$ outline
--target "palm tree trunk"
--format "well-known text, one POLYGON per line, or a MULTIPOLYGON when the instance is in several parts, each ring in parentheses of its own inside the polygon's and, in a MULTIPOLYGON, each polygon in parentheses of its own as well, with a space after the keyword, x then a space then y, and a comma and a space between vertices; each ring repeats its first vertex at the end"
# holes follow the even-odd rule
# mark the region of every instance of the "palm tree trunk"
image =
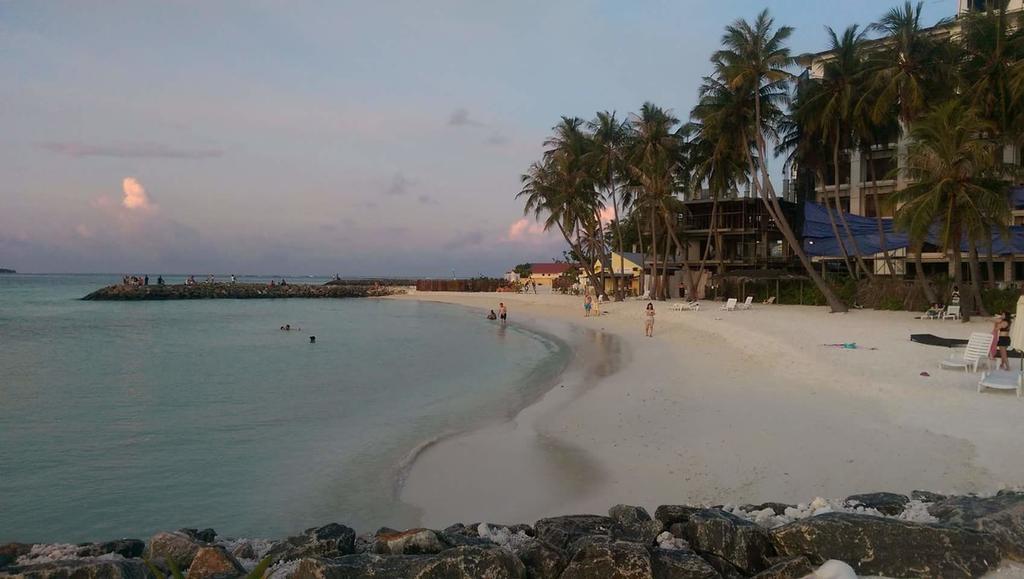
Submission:
POLYGON ((620 255, 620 262, 619 275, 615 280, 615 301, 622 301, 624 298, 624 293, 621 285, 624 281, 624 261, 623 257, 624 253, 622 233, 619 215, 619 211, 616 188, 613 181, 609 181, 610 194, 612 201, 618 251, 620 255))
MULTIPOLYGON (((823 199, 825 208, 828 215, 831 228, 838 247, 843 257, 844 264, 851 277, 857 278, 856 273, 851 263, 851 260, 845 246, 845 242, 839 232, 837 224, 830 205, 831 201, 828 192, 828 188, 823 176, 822 180, 823 184, 823 199)), ((838 212, 838 201, 836 201, 837 205, 838 212)))
POLYGON ((656 224, 655 211, 652 205, 650 214, 651 236, 651 247, 652 259, 651 280, 650 297, 652 300, 657 298, 658 282, 657 278, 658 276, 658 255, 656 231, 656 224))
MULTIPOLYGON (((964 287, 962 267, 962 258, 960 244, 959 242, 960 238, 959 231, 957 234, 949 236, 956 241, 950 244, 950 259, 954 268, 954 283, 957 288, 964 287)), ((961 320, 967 322, 970 318, 971 308, 961 307, 961 320)))
MULTIPOLYGON (((713 201, 708 233, 706 244, 699 263, 698 272, 697 285, 699 285, 704 273, 705 265, 710 253, 711 243, 714 235, 717 230, 716 217, 717 219, 718 193, 712 193, 713 197, 713 201)), ((697 299, 696 295, 690 299, 697 299)), ((695 288, 695 293, 698 291, 695 288)), ((717 239, 715 243, 717 244, 717 239)))
MULTIPOLYGON (((611 264, 606 251, 603 222, 600 216, 600 212, 597 212, 596 216, 599 239, 598 254, 598 258, 602 264, 600 276, 601 284, 601 289, 597 296, 603 296, 607 301, 606 283, 607 269, 611 268, 611 264), (605 267, 604 263, 608 263, 608 268, 605 267)), ((614 271, 613 278, 614 280, 614 271)))
MULTIPOLYGON (((847 220, 845 214, 842 209, 839 192, 840 186, 839 153, 840 140, 837 133, 833 150, 833 155, 835 178, 835 185, 834 192, 836 208, 845 232, 853 247, 854 258, 858 267, 863 271, 865 275, 869 280, 873 280, 873 274, 867 267, 863 259, 857 240, 852 234, 847 220)), ((851 192, 851 203, 852 201, 852 190, 851 192)))
POLYGON ((922 258, 923 248, 923 241, 917 243, 914 248, 915 272, 915 282, 922 290, 930 306, 932 304, 937 303, 937 297, 924 272, 924 266, 922 258))
POLYGON ((988 284, 990 288, 996 287, 995 267, 994 244, 991 233, 989 230, 987 240, 987 264, 988 284))
POLYGON ((671 245, 670 240, 667 236, 665 240, 664 258, 662 262, 662 271, 659 296, 659 300, 664 300, 669 297, 668 268, 668 262, 671 245))
POLYGON ((646 290, 645 283, 645 275, 644 270, 646 259, 646 255, 643 240, 642 230, 640 224, 641 218, 640 211, 634 206, 633 213, 635 217, 634 221, 636 225, 640 252, 641 263, 639 264, 640 268, 640 277, 638 281, 638 296, 643 296, 646 290))
MULTIPOLYGON (((766 187, 754 187, 759 189, 766 207, 786 241, 798 258, 811 279, 825 298, 832 313, 841 313, 849 311, 847 306, 840 301, 832 289, 816 271, 796 237, 778 202, 764 162, 761 162, 761 173, 766 187)), ((760 96, 755 94, 755 141, 761 160, 765 158, 763 137, 760 133, 760 96)), ((748 161, 751 171, 752 184, 757 182, 756 173, 751 153, 747 150, 748 161)))
POLYGON ((988 317, 989 315, 983 303, 981 292, 981 284, 980 265, 976 242, 971 235, 968 240, 969 248, 969 265, 971 277, 971 293, 975 306, 975 312, 979 313, 982 317, 988 317))
POLYGON ((578 256, 580 257, 581 265, 592 285, 595 285, 596 290, 596 277, 591 263, 587 263, 582 247, 578 242, 573 240, 563 226, 561 222, 556 222, 560 232, 565 240, 569 245, 571 250, 578 256))
POLYGON ((877 176, 869 153, 868 162, 868 170, 873 185, 874 193, 874 200, 876 219, 879 235, 879 239, 885 263, 887 270, 891 276, 895 277, 896 272, 889 250, 888 252, 884 223, 881 214, 880 196, 878 191, 877 176))

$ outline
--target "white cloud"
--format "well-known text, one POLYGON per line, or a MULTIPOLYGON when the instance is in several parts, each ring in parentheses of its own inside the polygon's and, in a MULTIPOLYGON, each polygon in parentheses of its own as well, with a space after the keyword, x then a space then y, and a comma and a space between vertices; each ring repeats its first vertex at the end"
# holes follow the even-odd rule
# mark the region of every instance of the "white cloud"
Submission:
POLYGON ((139 181, 133 177, 124 177, 122 185, 123 193, 122 206, 127 209, 133 211, 154 211, 157 207, 149 197, 145 189, 139 181))
POLYGON ((512 223, 508 228, 506 235, 506 240, 511 241, 528 241, 537 240, 548 236, 547 232, 543 231, 543 226, 524 217, 512 223))

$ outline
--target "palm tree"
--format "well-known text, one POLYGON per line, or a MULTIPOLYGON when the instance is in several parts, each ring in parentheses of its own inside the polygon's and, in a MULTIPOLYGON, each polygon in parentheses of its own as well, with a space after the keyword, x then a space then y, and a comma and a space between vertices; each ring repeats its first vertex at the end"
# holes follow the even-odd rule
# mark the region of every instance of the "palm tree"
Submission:
POLYGON ((852 234, 840 201, 840 175, 839 154, 841 149, 849 150, 852 143, 854 116, 859 96, 860 81, 865 72, 865 60, 864 51, 866 36, 865 31, 858 31, 858 25, 852 25, 844 30, 841 37, 830 27, 826 27, 829 38, 829 50, 832 56, 823 64, 821 78, 812 85, 816 90, 810 90, 805 103, 808 113, 803 120, 832 139, 832 165, 834 177, 833 202, 854 255, 858 267, 869 279, 873 279, 873 273, 866 266, 856 238, 852 234))
MULTIPOLYGON (((920 244, 937 222, 940 243, 950 254, 956 285, 962 285, 961 244, 965 238, 973 250, 977 241, 989 235, 993 224, 1000 224, 1004 231, 1010 212, 1007 201, 1008 183, 1001 178, 1003 167, 995 158, 996 142, 984 136, 993 132, 992 124, 980 117, 977 111, 952 99, 916 121, 911 134, 912 140, 907 157, 907 173, 915 181, 895 194, 895 199, 903 204, 896 214, 896 224, 908 232, 912 239, 920 244)), ((976 251, 970 251, 971 267, 973 277, 972 295, 979 310, 985 315, 978 286, 976 251)))
MULTIPOLYGON (((624 251, 622 231, 620 219, 620 202, 618 187, 623 178, 625 167, 625 149, 628 132, 627 123, 616 118, 615 112, 602 111, 597 113, 595 119, 586 124, 591 131, 592 149, 588 161, 591 165, 598 183, 610 200, 613 210, 615 237, 616 244, 620 257, 624 251)), ((620 259, 619 276, 614 276, 615 299, 620 302, 624 296, 619 284, 624 275, 624 262, 620 259)))
MULTIPOLYGON (((639 112, 630 116, 629 154, 627 158, 627 166, 632 188, 636 191, 634 203, 644 208, 650 216, 651 246, 653 257, 651 298, 664 299, 666 293, 663 282, 659 282, 657 244, 658 216, 663 220, 666 229, 678 249, 683 249, 675 232, 666 200, 676 192, 676 173, 679 163, 680 139, 675 129, 679 121, 670 112, 646 101, 639 112)), ((663 266, 663 276, 667 276, 667 259, 663 266)))
POLYGON ((769 214, 817 287, 822 293, 833 312, 844 312, 848 309, 838 298, 832 289, 816 271, 804 252, 783 211, 768 174, 766 148, 766 135, 774 135, 773 125, 780 115, 779 106, 787 97, 787 89, 791 76, 787 69, 793 62, 785 42, 792 32, 792 28, 785 26, 777 28, 765 9, 758 16, 752 25, 741 19, 728 26, 722 40, 724 47, 712 56, 716 74, 725 85, 750 99, 753 112, 753 123, 745 128, 739 136, 742 142, 752 143, 754 148, 745 147, 753 190, 760 195, 769 214), (760 169, 760 181, 756 175, 756 169, 760 169))
MULTIPOLYGON (((558 124, 553 128, 554 134, 544 141, 546 159, 554 160, 561 168, 572 176, 572 182, 576 187, 573 192, 574 202, 580 207, 590 208, 590 214, 579 213, 574 225, 590 238, 603 237, 603 227, 599 213, 604 209, 603 200, 598 192, 590 160, 592 156, 593 142, 584 129, 585 122, 580 118, 563 116, 558 124)), ((589 260, 588 266, 592 269, 595 261, 605 262, 604 245, 600 244, 592 248, 600 253, 586 252, 580 254, 584 260, 589 260)), ((606 295, 604 277, 605 272, 602 267, 599 284, 596 278, 591 277, 597 295, 606 295)))
MULTIPOLYGON (((914 5, 909 0, 901 7, 893 8, 870 28, 888 37, 881 48, 873 52, 869 66, 877 88, 873 116, 879 122, 895 107, 899 112, 901 131, 905 133, 912 124, 933 102, 945 100, 952 89, 950 46, 929 33, 921 24, 922 1, 914 5)), ((929 303, 935 302, 935 295, 924 275, 921 254, 922 247, 918 246, 914 250, 916 269, 915 280, 923 290, 929 303)))

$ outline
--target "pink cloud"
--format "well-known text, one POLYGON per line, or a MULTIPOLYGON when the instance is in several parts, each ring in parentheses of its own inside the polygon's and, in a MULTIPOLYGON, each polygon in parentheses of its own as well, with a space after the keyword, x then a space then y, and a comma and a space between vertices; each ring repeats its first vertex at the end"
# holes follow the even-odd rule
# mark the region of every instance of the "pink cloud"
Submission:
POLYGON ((123 193, 122 206, 129 210, 154 211, 157 207, 150 199, 145 189, 139 181, 132 177, 124 177, 122 185, 123 193))
POLYGON ((524 217, 510 224, 504 240, 517 242, 526 241, 534 241, 545 240, 550 237, 550 233, 544 231, 543 226, 524 217))

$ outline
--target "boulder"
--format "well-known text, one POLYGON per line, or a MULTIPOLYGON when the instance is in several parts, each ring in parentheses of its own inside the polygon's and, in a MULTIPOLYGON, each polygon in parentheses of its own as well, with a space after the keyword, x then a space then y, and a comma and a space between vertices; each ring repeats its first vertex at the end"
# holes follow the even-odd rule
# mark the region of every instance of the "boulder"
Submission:
POLYGON ((705 552, 700 554, 701 558, 705 560, 710 565, 725 579, 742 579, 750 575, 742 572, 734 565, 725 559, 711 553, 705 552))
POLYGON ((197 541, 205 543, 212 543, 216 540, 217 534, 215 530, 211 528, 207 528, 202 530, 198 530, 193 528, 183 528, 178 531, 191 537, 197 541))
POLYGON ((795 508, 795 505, 776 502, 766 502, 759 504, 749 504, 743 505, 739 508, 746 512, 762 511, 770 508, 775 515, 784 515, 787 508, 795 508))
POLYGON ((367 553, 331 559, 316 557, 302 559, 291 576, 314 579, 352 579, 368 577, 406 577, 446 579, 520 579, 526 576, 524 566, 512 553, 504 549, 483 549, 472 547, 457 547, 440 554, 384 556, 367 553))
POLYGON ((152 561, 161 559, 172 561, 182 570, 186 569, 191 563, 201 546, 195 539, 182 532, 160 532, 151 537, 145 551, 145 557, 152 561))
POLYGON ((565 549, 574 541, 585 536, 612 536, 613 531, 616 527, 615 521, 609 517, 593 515, 570 515, 543 519, 539 520, 534 526, 536 537, 545 541, 558 548, 565 549))
POLYGON ((338 557, 355 553, 355 531, 347 526, 336 523, 332 523, 321 527, 307 529, 303 535, 293 536, 273 546, 267 553, 273 563, 284 561, 316 556, 331 557, 338 557))
POLYGON ((10 567, 4 570, 4 578, 16 579, 148 579, 152 576, 146 564, 140 559, 73 559, 15 567, 10 567))
POLYGON ((145 548, 145 543, 137 539, 120 539, 112 541, 82 545, 77 552, 78 557, 96 557, 107 554, 116 554, 126 558, 138 558, 143 555, 145 548))
POLYGON ((973 530, 910 522, 875 516, 844 513, 828 513, 787 524, 771 531, 773 540, 780 554, 791 556, 805 555, 816 565, 830 559, 836 559, 850 564, 859 575, 882 575, 890 577, 977 577, 999 565, 1002 554, 996 539, 991 534, 973 530))
POLYGON ((913 490, 910 495, 912 500, 918 500, 924 502, 936 502, 941 501, 947 498, 946 495, 922 490, 913 490))
POLYGON ((765 528, 727 512, 715 509, 703 509, 690 515, 688 519, 676 528, 693 549, 702 554, 706 552, 723 558, 736 567, 749 574, 756 573, 768 567, 768 559, 776 554, 769 533, 765 528))
POLYGON ((524 565, 525 569, 525 578, 530 579, 558 579, 568 563, 568 559, 564 551, 540 539, 532 538, 517 547, 514 552, 524 565))
POLYGON ((984 498, 968 496, 950 497, 928 506, 928 512, 943 524, 988 532, 997 538, 1006 556, 1018 561, 1024 561, 1024 492, 1002 491, 995 496, 984 498))
POLYGON ((652 519, 646 510, 642 507, 619 504, 609 509, 609 517, 619 524, 615 532, 616 537, 624 540, 637 542, 647 545, 652 545, 656 537, 661 533, 664 528, 661 522, 652 519))
POLYGON ((694 507, 683 505, 663 505, 656 508, 655 519, 661 522, 664 528, 668 529, 674 524, 686 522, 693 513, 705 510, 700 507, 694 507))
POLYGON ((815 568, 807 557, 801 556, 796 556, 792 557, 787 557, 774 561, 770 567, 754 576, 754 579, 798 579, 806 577, 814 573, 815 568))
POLYGON ((18 560, 18 558, 27 554, 31 551, 33 545, 24 543, 7 543, 0 546, 0 569, 13 564, 18 560))
POLYGON ((624 541, 590 541, 583 543, 573 556, 568 565, 561 575, 561 579, 590 579, 594 578, 611 579, 649 579, 653 578, 650 555, 644 547, 636 543, 624 541))
POLYGON ((188 570, 186 579, 231 579, 245 575, 245 569, 236 559, 221 546, 206 546, 199 549, 188 570))
POLYGON ((669 550, 656 548, 651 551, 650 559, 653 579, 716 579, 721 577, 718 571, 694 552, 687 550, 669 550))
POLYGON ((439 553, 449 547, 441 539, 436 531, 427 529, 417 528, 405 531, 393 532, 380 532, 376 535, 373 550, 376 554, 401 555, 428 554, 439 553))
POLYGON ((869 493, 852 495, 845 499, 845 504, 849 507, 862 506, 868 508, 872 508, 885 515, 894 516, 901 514, 905 509, 910 499, 906 495, 886 492, 869 493))

